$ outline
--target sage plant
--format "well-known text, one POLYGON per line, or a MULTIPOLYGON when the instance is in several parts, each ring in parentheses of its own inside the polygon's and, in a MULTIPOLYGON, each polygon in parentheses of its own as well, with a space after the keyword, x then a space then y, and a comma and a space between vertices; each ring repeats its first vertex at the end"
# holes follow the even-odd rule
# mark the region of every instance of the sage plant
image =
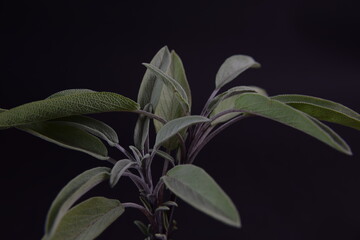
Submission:
POLYGON ((235 55, 227 59, 218 70, 215 81, 215 88, 199 114, 191 115, 192 100, 190 89, 181 60, 175 52, 163 47, 148 64, 143 64, 147 69, 141 83, 137 101, 132 100, 116 93, 108 92, 98 92, 87 89, 71 89, 56 93, 43 100, 31 102, 8 110, 0 109, 0 130, 13 127, 63 147, 85 153, 100 160, 99 167, 85 171, 69 182, 59 193, 51 205, 46 220, 43 240, 86 240, 95 239, 113 222, 131 208, 142 212, 145 218, 133 221, 143 234, 146 240, 159 239, 171 239, 173 232, 177 229, 174 212, 178 207, 177 198, 181 199, 198 210, 230 226, 241 227, 239 214, 233 202, 229 197, 206 171, 193 164, 197 156, 207 143, 223 130, 245 118, 259 116, 276 121, 301 131, 328 145, 336 150, 348 155, 352 154, 349 146, 341 137, 321 121, 332 122, 360 130, 360 114, 338 103, 310 96, 289 94, 269 97, 264 89, 252 86, 239 86, 221 91, 225 85, 249 68, 256 68, 260 66, 253 58, 243 55, 235 55), (139 114, 134 131, 134 145, 126 147, 120 144, 116 133, 109 125, 86 115, 103 112, 127 112, 139 114), (121 178, 129 178, 139 192, 139 201, 127 203, 127 199, 109 199, 98 195, 77 204, 77 200, 101 182, 108 181, 111 187, 122 183, 121 178), (106 144, 119 150, 123 154, 123 159, 115 159, 108 155, 106 144), (160 177, 153 177, 153 165, 154 161, 162 163, 162 173, 160 177), (154 127, 155 131, 149 131, 150 127, 154 127), (156 136, 149 135, 156 132, 156 136))

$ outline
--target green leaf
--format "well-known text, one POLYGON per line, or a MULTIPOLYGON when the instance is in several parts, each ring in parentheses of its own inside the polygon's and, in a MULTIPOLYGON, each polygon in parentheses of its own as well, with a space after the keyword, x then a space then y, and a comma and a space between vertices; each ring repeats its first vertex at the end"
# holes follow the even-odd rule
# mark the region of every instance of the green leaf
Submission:
POLYGON ((335 102, 323 99, 310 96, 290 94, 280 95, 272 97, 272 99, 278 100, 291 106, 292 107, 297 109, 320 120, 331 122, 350 127, 360 130, 360 114, 350 109, 345 106, 335 102))
POLYGON ((107 149, 103 142, 96 137, 79 128, 59 122, 53 121, 55 122, 50 121, 48 122, 42 122, 19 126, 18 129, 22 130, 50 142, 58 145, 62 147, 86 153, 92 156, 101 160, 106 160, 109 158, 107 149))
POLYGON ((161 157, 167 160, 173 164, 171 165, 175 165, 175 160, 172 156, 165 152, 160 150, 156 150, 156 154, 161 157))
POLYGON ((60 222, 70 207, 82 196, 90 190, 95 186, 104 181, 110 178, 110 169, 105 167, 98 167, 86 171, 82 173, 68 183, 59 193, 53 202, 47 215, 46 223, 45 228, 45 232, 46 236, 51 237, 56 229, 57 229, 60 222))
MULTIPOLYGON (((219 113, 220 113, 227 110, 234 109, 235 105, 235 102, 238 96, 239 95, 245 93, 253 92, 261 94, 267 96, 266 91, 258 87, 252 86, 238 86, 230 89, 215 97, 210 103, 208 107, 208 111, 211 112, 210 117, 212 117, 219 113)), ((242 113, 230 113, 218 118, 212 122, 212 125, 216 125, 220 123, 225 122, 241 114, 242 113)))
POLYGON ((149 236, 150 234, 148 226, 147 226, 142 222, 138 220, 135 220, 134 223, 145 236, 149 236))
POLYGON ((228 196, 210 176, 201 168, 193 165, 178 165, 167 172, 167 174, 162 178, 165 184, 173 193, 192 206, 197 209, 222 222, 232 226, 239 227, 241 226, 240 219, 236 207, 228 196))
POLYGON ((65 125, 73 126, 80 129, 84 130, 104 140, 111 146, 114 146, 119 143, 118 137, 115 131, 108 125, 103 122, 90 117, 77 115, 79 116, 73 116, 56 119, 53 121, 60 122, 65 125))
POLYGON ((95 93, 96 91, 88 89, 65 89, 67 90, 63 90, 55 93, 49 96, 48 98, 52 98, 64 96, 71 95, 81 94, 86 93, 95 93))
POLYGON ((73 208, 69 210, 66 214, 61 220, 59 225, 52 236, 45 239, 49 240, 93 240, 98 236, 112 223, 124 212, 124 208, 118 200, 103 198, 105 197, 93 197, 77 205, 73 208))
POLYGON ((260 64, 256 62, 253 58, 245 55, 235 55, 231 57, 225 60, 225 61, 221 66, 217 73, 216 78, 216 89, 220 89, 221 88, 226 84, 232 81, 233 80, 240 74, 249 68, 256 68, 260 67, 260 64))
MULTIPOLYGON (((7 111, 7 109, 4 109, 0 108, 0 113, 7 111)), ((0 130, 8 129, 10 127, 0 127, 0 130)))
POLYGON ((151 65, 152 64, 143 63, 144 67, 145 66, 159 78, 159 79, 163 81, 164 85, 170 89, 173 93, 172 95, 175 95, 178 99, 181 104, 186 111, 187 112, 189 112, 190 108, 187 95, 185 91, 181 85, 174 79, 168 75, 163 71, 155 66, 151 65))
POLYGON ((173 51, 175 50, 171 51, 171 63, 167 71, 167 75, 171 77, 179 83, 184 90, 186 94, 189 105, 191 109, 192 100, 190 87, 188 82, 183 64, 181 59, 175 51, 173 51))
MULTIPOLYGON (((155 115, 159 116, 167 121, 188 115, 190 111, 191 103, 191 97, 190 88, 186 78, 186 76, 184 68, 180 58, 173 50, 171 53, 171 62, 167 70, 164 72, 169 79, 168 81, 173 81, 179 84, 180 91, 184 90, 186 97, 188 105, 184 105, 183 98, 176 97, 176 90, 170 86, 166 84, 163 85, 159 101, 154 111, 155 115)), ((179 142, 178 138, 174 137, 165 142, 163 146, 169 150, 175 149, 179 146, 179 142)), ((158 132, 163 125, 160 121, 154 120, 156 132, 158 132)), ((182 135, 185 133, 179 133, 182 135)))
POLYGON ((130 99, 115 93, 105 92, 89 92, 86 93, 67 95, 56 97, 46 99, 25 104, 11 109, 0 114, 0 127, 12 127, 59 118, 68 116, 95 113, 117 111, 134 111, 138 109, 138 104, 130 99))
POLYGON ((136 164, 136 163, 128 159, 124 159, 117 161, 111 171, 110 183, 111 187, 114 187, 118 182, 120 178, 126 170, 130 168, 132 165, 136 164))
MULTIPOLYGON (((134 141, 135 145, 138 149, 143 150, 147 137, 148 139, 149 132, 149 128, 150 120, 147 116, 140 114, 140 115, 135 126, 134 133, 134 141)), ((147 104, 146 106, 145 104, 144 110, 148 112, 152 112, 152 108, 151 104, 147 104)))
POLYGON ((174 136, 183 129, 184 129, 190 126, 198 123, 202 123, 210 121, 210 119, 206 118, 207 117, 192 115, 194 116, 187 116, 175 119, 168 122, 161 128, 156 137, 155 146, 156 147, 160 146, 163 143, 169 139, 174 136))
MULTIPOLYGON (((163 83, 158 78, 152 71, 147 69, 141 83, 138 95, 138 102, 143 109, 149 103, 154 107, 157 105, 160 95, 163 83)), ((170 53, 166 45, 165 47, 161 48, 151 61, 150 64, 166 72, 171 61, 170 53)))
POLYGON ((346 154, 351 155, 351 151, 349 147, 343 139, 334 132, 332 131, 333 134, 329 134, 328 132, 324 130, 323 123, 320 127, 321 122, 316 122, 306 114, 287 105, 279 101, 257 94, 247 93, 238 96, 238 98, 236 101, 235 108, 244 112, 260 116, 274 120, 304 132, 312 136, 334 148, 341 152, 346 154))

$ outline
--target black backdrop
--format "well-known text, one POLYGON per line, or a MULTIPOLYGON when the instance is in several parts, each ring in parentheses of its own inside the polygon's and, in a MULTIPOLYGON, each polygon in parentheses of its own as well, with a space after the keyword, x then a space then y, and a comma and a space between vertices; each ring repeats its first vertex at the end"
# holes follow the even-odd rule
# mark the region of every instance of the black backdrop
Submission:
MULTIPOLYGON (((360 72, 359 41, 360 14, 355 1, 333 0, 323 1, 307 0, 239 1, 195 1, 188 3, 181 1, 119 1, 115 3, 88 1, 81 3, 61 1, 30 1, 23 3, 2 0, 1 25, 0 107, 10 108, 23 103, 44 98, 54 92, 70 88, 84 88, 117 92, 134 99, 145 69, 140 63, 149 61, 159 48, 165 45, 176 50, 183 60, 192 91, 194 103, 193 114, 198 113, 213 88, 216 71, 224 59, 234 54, 249 54, 262 64, 262 69, 246 71, 232 85, 255 85, 263 87, 272 95, 283 93, 299 93, 318 96, 340 102, 360 112, 359 83, 360 72)), ((360 189, 360 135, 354 130, 338 126, 330 125, 352 145, 354 156, 350 157, 341 154, 304 134, 274 122, 258 118, 253 118, 236 125, 211 142, 199 156, 196 164, 206 169, 233 199, 239 210, 243 225, 242 229, 234 229, 207 217, 183 203, 176 214, 180 229, 174 239, 360 239, 360 189)), ((0 133, 1 159, 1 239, 41 239, 46 211, 59 190, 72 178, 88 168, 106 164, 83 154, 64 149, 10 128, 0 133)), ((143 217, 130 209, 98 239, 142 239, 131 221, 143 217)), ((124 113, 110 113, 97 115, 116 129, 123 145, 132 144, 132 130, 136 116, 124 113)), ((136 191, 123 180, 113 191, 104 183, 87 196, 102 194, 125 201, 135 199, 136 191)), ((121 155, 111 150, 111 154, 118 159, 121 155)))

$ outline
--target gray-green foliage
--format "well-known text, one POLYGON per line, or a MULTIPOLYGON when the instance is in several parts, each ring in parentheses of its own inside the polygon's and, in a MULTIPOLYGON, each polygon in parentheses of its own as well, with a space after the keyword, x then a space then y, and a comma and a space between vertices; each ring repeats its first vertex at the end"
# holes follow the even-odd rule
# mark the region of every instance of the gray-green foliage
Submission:
POLYGON ((50 237, 43 240, 93 240, 98 236, 112 223, 124 212, 124 208, 118 200, 113 199, 109 199, 102 197, 93 197, 77 205, 68 211, 61 220, 57 228, 55 233, 50 237))
MULTIPOLYGON (((360 114, 338 103, 323 99, 302 95, 288 95, 268 96, 265 90, 254 86, 238 86, 219 92, 223 87, 249 68, 255 68, 260 66, 253 58, 243 55, 235 55, 225 60, 215 77, 215 88, 199 115, 191 115, 192 96, 181 58, 174 52, 163 46, 146 67, 146 71, 140 86, 137 102, 116 93, 106 92, 98 92, 88 89, 70 89, 58 92, 43 100, 27 103, 8 110, 0 108, 0 129, 16 128, 66 148, 83 152, 101 160, 106 160, 113 168, 99 167, 84 172, 69 182, 60 192, 52 204, 47 216, 43 240, 93 240, 124 212, 124 208, 135 208, 145 215, 144 219, 133 221, 148 240, 159 239, 168 240, 177 228, 173 213, 177 207, 176 196, 200 211, 226 224, 240 228, 240 218, 235 205, 229 197, 206 171, 193 164, 199 152, 210 140, 227 127, 247 117, 258 116, 273 120, 301 131, 343 153, 351 155, 350 147, 339 135, 321 121, 327 121, 360 130, 360 114), (127 136, 121 136, 120 140, 114 129, 105 123, 83 115, 104 112, 131 112, 139 114, 134 131, 134 146, 123 147, 120 141, 127 136), (139 203, 127 202, 101 197, 94 197, 74 205, 82 197, 91 189, 102 182, 107 181, 111 187, 126 182, 118 180, 125 177, 130 179, 139 191, 139 203), (153 178, 153 161, 163 165, 160 178, 153 178), (111 157, 103 141, 117 150, 126 157, 111 157)), ((121 192, 120 197, 124 200, 128 199, 128 193, 121 192)))
POLYGON ((68 183, 59 193, 53 202, 48 213, 46 221, 45 230, 45 238, 51 239, 56 233, 59 225, 63 218, 67 213, 71 206, 81 197, 87 192, 94 187, 100 183, 110 178, 110 169, 106 167, 98 167, 86 171, 79 175, 68 183))
POLYGON ((196 166, 190 164, 180 165, 173 168, 162 178, 168 188, 179 197, 189 204, 203 212, 231 226, 240 227, 240 218, 235 206, 231 200, 213 179, 202 169, 196 166))

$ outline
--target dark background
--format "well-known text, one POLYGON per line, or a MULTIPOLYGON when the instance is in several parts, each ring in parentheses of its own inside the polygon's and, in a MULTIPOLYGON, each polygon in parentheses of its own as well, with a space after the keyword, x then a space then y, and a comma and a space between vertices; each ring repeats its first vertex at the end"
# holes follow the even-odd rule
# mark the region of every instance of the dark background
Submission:
MULTIPOLYGON (((285 93, 299 93, 331 99, 360 111, 359 89, 360 85, 360 34, 360 10, 355 1, 333 0, 324 1, 306 0, 239 1, 195 1, 188 3, 181 1, 119 1, 115 3, 89 1, 78 3, 71 1, 29 1, 25 3, 14 1, 1 1, 0 107, 9 108, 31 101, 42 99, 57 91, 70 88, 84 88, 117 92, 135 100, 145 68, 140 63, 148 62, 161 46, 167 45, 182 57, 193 94, 193 113, 198 114, 214 86, 214 79, 218 68, 225 59, 234 54, 248 54, 263 65, 260 70, 249 70, 230 85, 255 85, 265 88, 270 95, 285 93)), ((212 219, 182 203, 176 214, 180 229, 174 239, 269 239, 360 239, 360 173, 360 134, 354 130, 339 126, 331 125, 352 146, 354 157, 345 156, 304 134, 266 119, 252 118, 238 124, 211 142, 199 156, 196 164, 206 169, 232 198, 240 212, 243 225, 242 229, 234 229, 212 219)), ((47 209, 59 190, 71 179, 87 169, 106 164, 84 154, 61 148, 11 128, 0 133, 1 161, 1 239, 41 239, 47 209)), ((143 239, 131 222, 143 217, 130 209, 98 239, 143 239)), ((97 115, 117 130, 122 145, 132 144, 132 130, 136 116, 124 113, 109 113, 97 115)), ((125 201, 136 199, 136 190, 124 178, 113 191, 105 184, 95 189, 91 195, 102 194, 125 201)), ((112 157, 121 158, 120 154, 111 150, 112 157)))

